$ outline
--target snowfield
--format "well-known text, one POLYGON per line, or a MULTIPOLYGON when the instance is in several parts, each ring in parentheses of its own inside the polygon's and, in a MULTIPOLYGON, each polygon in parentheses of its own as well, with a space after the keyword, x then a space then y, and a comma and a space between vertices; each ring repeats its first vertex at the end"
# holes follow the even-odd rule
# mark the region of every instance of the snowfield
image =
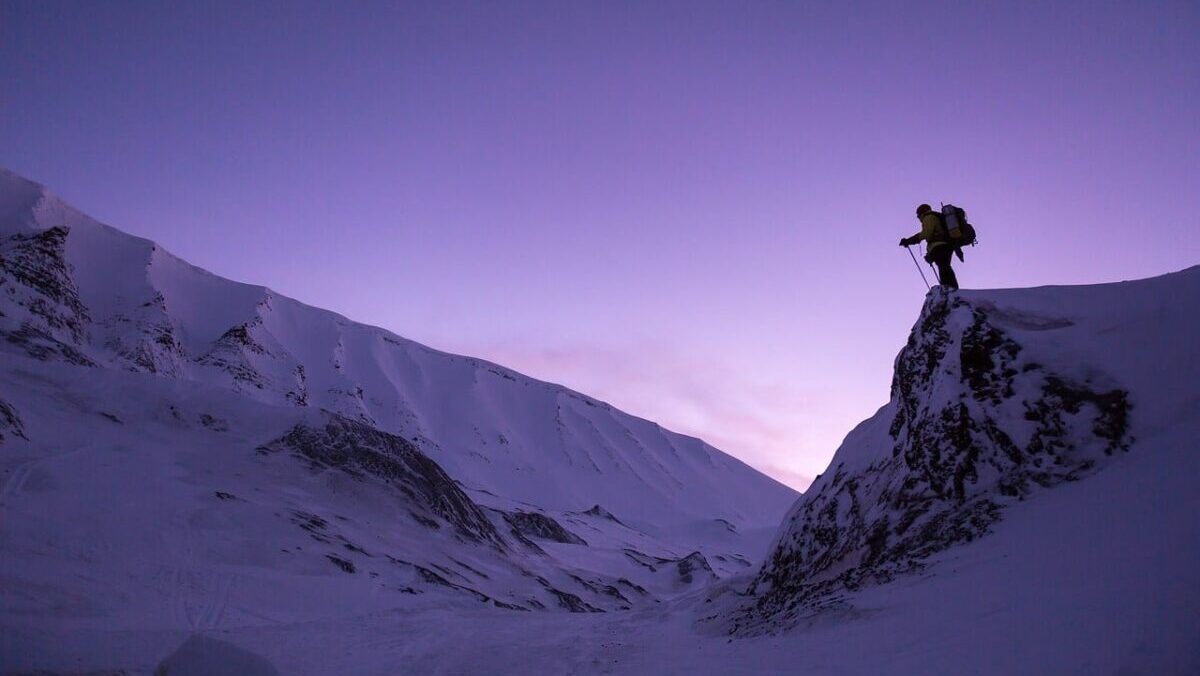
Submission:
POLYGON ((897 362, 891 402, 849 434, 826 471, 802 497, 710 446, 618 411, 607 404, 480 360, 446 354, 253 286, 220 279, 142 240, 91 220, 30 181, 0 172, 0 673, 174 674, 730 674, 1200 674, 1200 491, 1200 267, 1148 280, 1097 286, 930 293, 897 362))

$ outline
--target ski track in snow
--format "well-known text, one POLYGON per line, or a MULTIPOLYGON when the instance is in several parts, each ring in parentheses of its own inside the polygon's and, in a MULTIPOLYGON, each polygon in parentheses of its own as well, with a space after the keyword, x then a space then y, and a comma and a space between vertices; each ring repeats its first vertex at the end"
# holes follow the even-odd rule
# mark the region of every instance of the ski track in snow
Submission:
POLYGON ((224 619, 231 594, 237 580, 236 576, 222 573, 188 568, 176 567, 171 578, 171 599, 176 623, 196 631, 220 629, 224 624, 224 619))
POLYGON ((0 490, 0 497, 6 498, 19 493, 38 463, 38 460, 30 460, 19 464, 12 469, 8 478, 0 490))

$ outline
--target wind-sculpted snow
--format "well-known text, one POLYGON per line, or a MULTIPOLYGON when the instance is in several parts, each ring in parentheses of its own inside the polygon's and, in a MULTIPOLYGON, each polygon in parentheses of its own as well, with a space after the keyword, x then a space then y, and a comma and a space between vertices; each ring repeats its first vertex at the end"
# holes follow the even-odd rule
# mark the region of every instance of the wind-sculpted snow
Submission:
POLYGON ((784 521, 784 529, 753 585, 755 604, 739 622, 736 630, 751 632, 784 625, 837 601, 838 594, 922 568, 933 554, 985 535, 1010 504, 1033 497, 1039 490, 1084 477, 1104 465, 1109 458, 1130 448, 1128 392, 1097 375, 1089 381, 1078 382, 1045 366, 990 320, 985 306, 937 291, 931 294, 906 346, 897 357, 890 404, 849 435, 825 474, 817 480, 784 521))

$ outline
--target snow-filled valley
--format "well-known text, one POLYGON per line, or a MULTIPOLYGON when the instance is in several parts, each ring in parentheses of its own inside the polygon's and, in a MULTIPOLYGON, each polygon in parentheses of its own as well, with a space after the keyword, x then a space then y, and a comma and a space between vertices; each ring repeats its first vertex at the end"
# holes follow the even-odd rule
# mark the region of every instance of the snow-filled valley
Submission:
POLYGON ((0 172, 0 673, 195 673, 380 674, 673 673, 1200 674, 1200 358, 1200 268, 1118 285, 930 293, 897 360, 891 402, 849 434, 826 471, 802 497, 722 452, 588 397, 477 359, 446 354, 254 286, 225 280, 185 263, 153 244, 91 220, 34 183, 0 172))

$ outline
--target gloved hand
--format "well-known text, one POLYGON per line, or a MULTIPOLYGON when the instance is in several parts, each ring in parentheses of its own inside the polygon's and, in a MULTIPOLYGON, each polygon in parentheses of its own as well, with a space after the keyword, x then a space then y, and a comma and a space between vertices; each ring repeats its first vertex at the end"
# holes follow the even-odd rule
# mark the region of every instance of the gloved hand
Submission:
POLYGON ((964 254, 963 253, 961 248, 956 248, 955 253, 960 262, 965 262, 964 254))
POLYGON ((906 247, 915 244, 919 241, 911 237, 906 237, 901 239, 899 245, 902 247, 906 247))

